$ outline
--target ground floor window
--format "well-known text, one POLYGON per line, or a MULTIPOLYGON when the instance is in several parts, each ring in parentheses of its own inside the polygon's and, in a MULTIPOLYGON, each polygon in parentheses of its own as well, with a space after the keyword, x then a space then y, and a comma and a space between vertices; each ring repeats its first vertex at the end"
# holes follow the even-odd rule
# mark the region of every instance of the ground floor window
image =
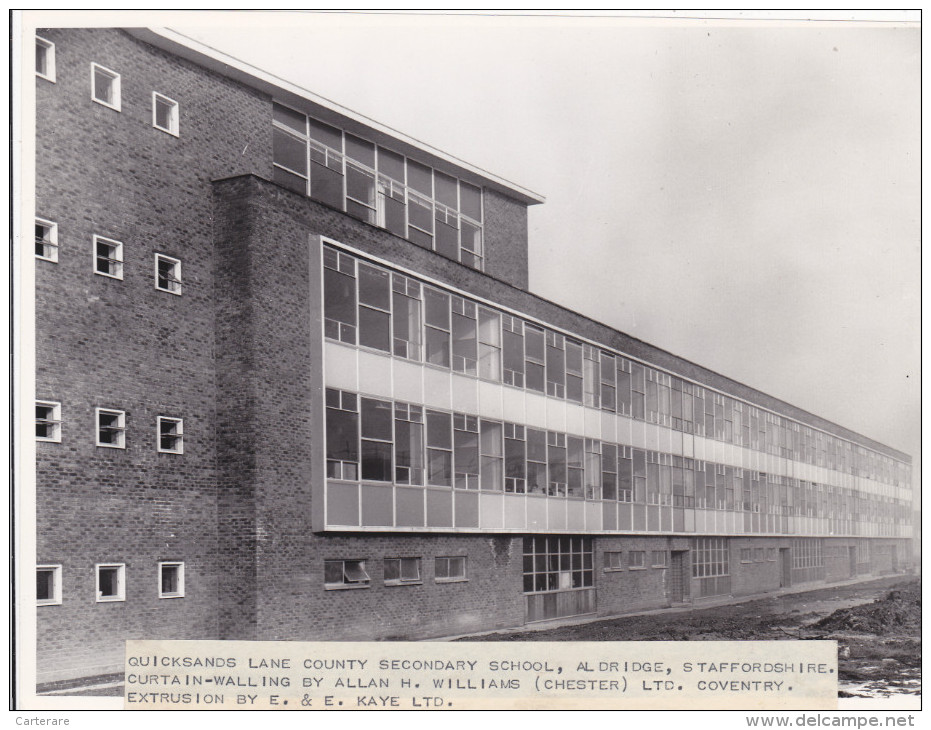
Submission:
POLYGON ((528 537, 523 540, 523 588, 526 595, 526 616, 528 621, 534 621, 589 613, 595 610, 595 592, 593 586, 593 542, 591 538, 575 537, 528 537))
POLYGON ((824 565, 824 555, 823 540, 819 539, 803 538, 793 540, 792 544, 793 574, 793 582, 804 582, 824 579, 825 574, 824 565))
POLYGON ((730 594, 729 551, 727 538, 697 538, 692 540, 692 577, 698 581, 698 597, 730 594))

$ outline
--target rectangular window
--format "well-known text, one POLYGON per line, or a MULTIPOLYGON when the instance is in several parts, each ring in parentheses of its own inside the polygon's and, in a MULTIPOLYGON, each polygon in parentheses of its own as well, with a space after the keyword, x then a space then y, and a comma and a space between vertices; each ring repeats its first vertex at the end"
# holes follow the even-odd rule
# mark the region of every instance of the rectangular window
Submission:
POLYGON ((625 359, 618 357, 616 361, 617 366, 616 370, 617 380, 617 413, 628 416, 630 416, 632 407, 631 382, 631 363, 625 359))
POLYGON ((125 600, 125 564, 97 564, 95 568, 96 576, 96 602, 116 602, 125 600))
POLYGON ((590 500, 602 500, 602 445, 600 441, 591 439, 585 439, 585 462, 584 466, 585 482, 585 499, 590 500))
POLYGON ((651 552, 651 564, 653 568, 665 568, 667 565, 667 551, 654 551, 651 552))
POLYGON ((600 368, 601 388, 600 392, 601 408, 612 412, 616 411, 617 399, 615 356, 600 351, 600 368))
POLYGON ((326 392, 326 438, 327 472, 328 478, 354 481, 358 479, 359 469, 359 428, 357 395, 327 387, 326 392))
POLYGON ((324 248, 324 328, 326 337, 349 344, 355 344, 357 328, 356 276, 356 263, 353 257, 330 248, 324 248))
POLYGON ((503 315, 503 365, 504 369, 503 382, 518 387, 524 387, 524 350, 523 321, 508 315, 503 315))
POLYGON ((120 112, 121 102, 120 75, 95 63, 91 63, 92 99, 96 102, 120 112))
POLYGON ((162 254, 155 254, 155 285, 158 290, 181 296, 182 291, 181 264, 179 260, 162 254))
POLYGON ((604 571, 616 571, 624 569, 623 559, 623 555, 622 551, 609 551, 604 553, 604 571))
POLYGON ((36 35, 36 75, 46 80, 54 83, 56 79, 55 52, 55 44, 36 35))
POLYGON ((550 431, 547 434, 547 449, 548 483, 546 493, 550 496, 556 496, 565 497, 567 485, 567 459, 566 434, 550 431))
POLYGON ((463 556, 455 556, 451 557, 435 557, 435 581, 439 583, 444 582, 458 582, 467 580, 467 574, 466 570, 467 562, 467 557, 463 556))
POLYGON ((547 330, 546 335, 546 374, 547 386, 546 391, 548 395, 561 398, 565 398, 565 340, 563 335, 547 330))
POLYGON ((346 212, 351 215, 371 224, 376 224, 378 219, 376 201, 375 144, 347 133, 345 137, 346 155, 346 212))
POLYGON ((727 538, 694 538, 692 542, 691 558, 692 566, 692 577, 698 579, 699 597, 730 594, 729 551, 727 538))
POLYGON ((176 137, 179 136, 179 106, 178 102, 153 91, 153 98, 152 121, 154 127, 176 137))
POLYGON ((474 303, 453 295, 451 299, 452 313, 452 334, 453 370, 471 375, 475 375, 477 371, 478 350, 476 305, 474 303))
POLYGON ((505 491, 511 493, 526 493, 526 445, 523 426, 505 422, 504 427, 505 443, 505 491))
POLYGON ((393 441, 393 429, 392 424, 393 408, 391 402, 361 397, 361 476, 363 480, 391 482, 393 471, 392 461, 393 441))
POLYGON ((593 555, 591 538, 579 537, 530 537, 523 540, 523 576, 525 593, 551 592, 593 587, 593 555))
POLYGON ((395 482, 399 484, 420 485, 424 484, 424 434, 423 411, 422 407, 400 403, 396 403, 394 407, 395 417, 395 482))
POLYGON ((763 548, 754 548, 753 554, 753 558, 754 562, 763 562, 765 559, 764 555, 765 555, 763 548))
POLYGON ((123 279, 123 243, 95 235, 93 239, 95 256, 95 273, 112 278, 123 279))
POLYGON ((406 558, 386 558, 384 561, 384 581, 385 585, 419 584, 422 583, 421 570, 421 558, 417 557, 410 557, 406 558))
POLYGON ((631 363, 631 395, 632 417, 643 421, 645 417, 645 396, 646 392, 644 382, 644 371, 643 367, 635 363, 631 363))
POLYGON ((750 548, 741 548, 740 553, 740 559, 742 563, 748 563, 752 562, 752 553, 750 548))
POLYGON ((52 262, 57 262, 59 249, 58 240, 58 228, 57 223, 42 219, 36 217, 35 222, 35 256, 40 259, 52 262))
POLYGON ((177 418, 157 416, 158 442, 158 453, 183 454, 183 419, 177 418))
POLYGON ((125 411, 120 411, 96 408, 97 446, 112 448, 125 448, 125 411))
POLYGON ((601 443, 602 485, 602 499, 610 501, 619 500, 618 489, 618 448, 615 444, 601 443))
POLYGON ((36 401, 36 440, 41 441, 59 443, 61 442, 61 404, 56 402, 36 401))
POLYGON ((503 468, 503 431, 501 423, 482 419, 480 423, 481 478, 481 490, 502 492, 504 479, 503 468))
POLYGON ((367 587, 371 580, 366 570, 364 560, 324 560, 324 586, 326 590, 367 587))
POLYGON ((62 601, 61 576, 62 565, 38 565, 36 568, 36 598, 38 606, 51 605, 60 605, 62 601))
POLYGON ((308 142, 310 162, 310 197, 339 210, 344 210, 344 157, 342 153, 342 131, 312 118, 308 118, 308 142))
POLYGON ((177 598, 184 597, 184 562, 159 562, 159 598, 177 598))
POLYGON ((600 358, 599 351, 587 344, 584 349, 584 397, 585 405, 591 407, 596 408, 600 408, 600 358))
POLYGON ((479 450, 478 419, 474 416, 470 416, 462 414, 454 414, 453 418, 454 428, 454 446, 455 488, 460 489, 477 490, 479 485, 479 450))
POLYGON ((524 327, 525 361, 526 388, 542 393, 546 393, 545 378, 545 348, 544 331, 540 328, 525 322, 524 327))
POLYGON ((449 368, 451 363, 450 348, 451 338, 450 307, 450 297, 446 294, 424 286, 425 334, 426 362, 443 367, 449 368))
POLYGON ((579 343, 566 339, 565 361, 566 375, 566 399, 581 404, 583 403, 583 346, 579 343))
POLYGON ((421 319, 421 286, 417 281, 394 273, 392 279, 393 301, 393 339, 394 355, 400 357, 418 361, 421 359, 422 340, 421 319))
POLYGON ((646 567, 645 560, 645 551, 628 551, 628 567, 631 569, 643 569, 646 567))
POLYGON ((428 485, 452 487, 452 433, 451 414, 434 411, 427 411, 427 455, 428 485))
POLYGON ((478 312, 479 357, 478 370, 479 377, 497 382, 501 382, 501 317, 498 313, 480 306, 478 312))
POLYGON ((358 286, 359 308, 358 314, 359 330, 359 345, 370 347, 385 352, 391 352, 391 330, 390 326, 391 308, 391 289, 389 272, 359 261, 358 266, 358 286))
POLYGON ((273 107, 273 180, 306 196, 309 179, 308 170, 307 118, 302 114, 274 102, 273 107))
POLYGON ((547 432, 540 430, 525 428, 527 452, 527 489, 528 493, 546 493, 547 489, 547 432))

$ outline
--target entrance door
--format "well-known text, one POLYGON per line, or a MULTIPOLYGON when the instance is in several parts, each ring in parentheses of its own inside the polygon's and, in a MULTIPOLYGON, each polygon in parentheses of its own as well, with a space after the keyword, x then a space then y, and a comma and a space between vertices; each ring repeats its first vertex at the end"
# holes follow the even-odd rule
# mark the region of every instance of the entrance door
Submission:
POLYGON ((790 587, 792 583, 791 576, 791 553, 789 548, 780 548, 781 572, 780 583, 780 587, 790 587))
POLYGON ((681 603, 689 599, 689 577, 687 574, 688 567, 687 558, 688 551, 672 551, 669 572, 669 599, 671 603, 681 603))
POLYGON ((891 548, 891 563, 893 572, 898 572, 899 570, 897 555, 897 546, 893 545, 891 548))
POLYGON ((848 547, 849 557, 849 565, 850 577, 855 577, 857 574, 857 554, 856 547, 852 546, 848 547))

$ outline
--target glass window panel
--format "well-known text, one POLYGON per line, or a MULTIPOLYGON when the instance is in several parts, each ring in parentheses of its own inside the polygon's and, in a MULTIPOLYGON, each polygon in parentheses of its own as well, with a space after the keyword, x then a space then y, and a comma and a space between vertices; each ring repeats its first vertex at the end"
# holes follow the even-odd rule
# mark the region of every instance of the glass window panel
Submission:
POLYGON ((425 335, 426 361, 433 364, 448 368, 450 367, 450 336, 447 332, 435 329, 427 326, 425 335))
POLYGON ((542 462, 546 462, 546 432, 534 429, 526 428, 527 456, 528 460, 542 462))
POLYGON ((474 220, 480 222, 482 221, 482 214, 481 193, 480 189, 464 182, 460 181, 460 196, 461 204, 460 211, 474 220))
POLYGON ((314 160, 311 165, 311 197, 338 209, 342 210, 344 201, 343 188, 343 176, 341 172, 330 168, 314 160))
POLYGON ((428 446, 450 449, 452 445, 452 439, 451 418, 450 414, 432 411, 427 411, 427 420, 428 446))
POLYGON ((363 480, 385 481, 392 482, 392 447, 390 443, 370 441, 363 439, 362 444, 361 475, 363 480))
POLYGON ((327 458, 332 460, 357 462, 359 457, 359 449, 358 414, 334 409, 326 408, 326 436, 327 458))
POLYGON ((497 422, 481 420, 481 449, 483 454, 491 456, 502 456, 502 424, 497 422))
POLYGON ((278 167, 273 167, 273 181, 278 184, 303 195, 307 195, 307 182, 306 178, 300 177, 285 170, 278 167))
POLYGON ((454 357, 460 357, 466 361, 462 369, 466 372, 475 374, 475 364, 477 360, 477 343, 476 320, 453 312, 452 319, 453 351, 454 357))
POLYGON ((451 452, 428 448, 427 452, 428 466, 428 483, 437 486, 452 486, 452 456, 451 452))
POLYGON ((505 369, 519 373, 523 373, 524 363, 523 336, 505 329, 503 336, 503 356, 505 369))
POLYGON ((448 295, 429 288, 424 288, 425 316, 426 323, 433 326, 444 329, 449 330, 450 326, 450 307, 448 295))
POLYGON ((342 142, 342 134, 340 130, 310 117, 309 119, 309 137, 339 152, 343 151, 342 142))
POLYGON ((359 262, 358 268, 359 288, 359 303, 370 305, 385 310, 390 310, 390 276, 387 271, 359 262))
POLYGON ((404 200, 399 200, 392 197, 384 198, 384 227, 393 234, 404 237, 407 231, 406 216, 406 206, 404 200))
POLYGON ((394 291, 393 296, 394 309, 393 320, 395 344, 394 350, 396 355, 416 360, 420 360, 421 330, 420 313, 421 301, 394 291))
POLYGON ((432 176, 432 169, 415 161, 407 159, 407 183, 409 187, 431 198, 433 197, 432 176))
POLYGON ((439 202, 455 210, 459 208, 457 189, 457 179, 435 170, 434 176, 435 188, 435 199, 439 202))
POLYGON ((359 344, 386 352, 391 352, 390 314, 366 307, 359 307, 359 344))
POLYGON ((288 108, 277 103, 273 103, 273 117, 274 121, 278 122, 306 136, 306 115, 288 108))
POLYGON ((405 168, 403 156, 386 149, 378 147, 378 166, 379 172, 388 176, 395 180, 403 183, 405 179, 405 168))
POLYGON ((472 474, 478 474, 479 468, 479 434, 468 431, 455 430, 454 435, 454 439, 455 469, 457 474, 465 473, 472 474))
POLYGON ((374 169, 375 165, 375 145, 372 143, 359 138, 347 133, 345 139, 345 143, 346 147, 345 151, 347 156, 369 167, 374 169))
POLYGON ((361 398, 362 426, 362 437, 390 441, 392 437, 392 406, 390 402, 366 398, 361 398))
POLYGON ((297 138, 276 127, 273 131, 273 158, 274 162, 302 175, 307 176, 307 149, 305 141, 297 138))
MULTIPOLYGON (((459 229, 438 219, 436 225, 436 252, 455 261, 459 261, 459 229)), ((412 224, 414 220, 412 216, 412 224)))
MULTIPOLYGON (((395 421, 395 458, 397 467, 405 467, 422 472, 423 466, 423 424, 400 420, 395 421)), ((422 482, 422 474, 420 479, 411 479, 410 483, 418 484, 422 482)))

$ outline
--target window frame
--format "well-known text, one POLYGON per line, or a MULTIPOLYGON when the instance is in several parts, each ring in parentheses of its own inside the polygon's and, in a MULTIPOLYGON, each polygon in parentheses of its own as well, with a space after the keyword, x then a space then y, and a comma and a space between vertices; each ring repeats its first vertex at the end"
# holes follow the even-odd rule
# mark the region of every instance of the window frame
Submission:
POLYGON ((154 282, 156 290, 177 296, 181 296, 183 292, 183 281, 180 260, 162 253, 154 253, 154 282), (169 289, 162 287, 159 283, 160 276, 159 269, 159 263, 162 261, 170 262, 172 266, 171 276, 167 277, 169 289), (177 284, 177 290, 170 288, 173 284, 177 284))
MULTIPOLYGON (((36 441, 50 443, 61 443, 62 422, 61 417, 61 403, 41 400, 35 400, 36 407, 43 406, 52 408, 51 420, 45 419, 44 422, 53 424, 55 436, 51 437, 41 437, 36 434, 36 441)), ((36 413, 36 425, 39 425, 39 417, 36 413)))
POLYGON ((651 550, 651 568, 658 569, 666 569, 668 566, 668 551, 664 550, 651 550), (662 562, 658 562, 657 555, 661 556, 662 562))
POLYGON ((92 237, 93 243, 93 268, 94 274, 118 280, 123 280, 124 266, 124 244, 120 241, 96 234, 92 237), (111 264, 116 266, 117 274, 101 271, 98 266, 98 262, 100 258, 97 247, 100 241, 115 248, 113 257, 105 259, 111 264))
POLYGON ((36 567, 37 574, 40 571, 52 571, 52 596, 47 599, 40 599, 36 596, 36 606, 62 605, 62 564, 38 564, 36 567))
POLYGON ((603 552, 603 572, 618 572, 625 569, 622 550, 609 550, 603 552))
POLYGON ((180 455, 184 454, 184 445, 183 418, 158 415, 157 418, 157 452, 160 453, 180 455), (169 449, 163 448, 162 441, 165 435, 176 439, 177 448, 173 449, 169 449), (163 424, 170 424, 172 423, 177 425, 177 430, 173 433, 163 433, 162 428, 163 424))
POLYGON ((183 561, 158 561, 158 595, 159 599, 185 598, 185 565, 183 561), (163 571, 167 568, 178 568, 178 574, 177 581, 178 587, 178 591, 167 593, 163 591, 163 571))
POLYGON ((383 581, 384 585, 390 587, 406 585, 423 585, 423 566, 421 557, 408 556, 406 557, 392 557, 383 559, 383 581), (417 574, 417 578, 404 578, 404 571, 405 564, 416 566, 417 574), (389 563, 397 562, 397 573, 398 577, 390 579, 386 577, 389 563))
POLYGON ((126 449, 126 412, 122 410, 112 409, 97 407, 95 410, 95 438, 96 446, 101 448, 126 449), (101 414, 118 415, 118 426, 112 428, 120 434, 119 443, 114 444, 101 442, 100 437, 101 425, 100 418, 101 414))
POLYGON ((118 73, 95 62, 91 62, 91 97, 94 102, 121 113, 121 75, 118 73), (97 96, 97 82, 96 72, 98 70, 111 79, 113 92, 114 102, 109 102, 97 96))
POLYGON ((37 47, 41 46, 45 49, 46 69, 45 73, 40 72, 37 63, 35 71, 36 76, 52 83, 56 83, 55 43, 36 35, 35 37, 37 47))
POLYGON ((152 102, 152 124, 154 128, 175 137, 179 137, 180 107, 180 103, 156 91, 153 91, 152 102), (169 109, 169 125, 167 128, 160 125, 157 120, 157 110, 159 101, 168 103, 169 109))
POLYGON ((95 594, 97 603, 120 602, 125 602, 125 591, 126 587, 125 574, 125 563, 97 563, 95 566, 95 594), (103 569, 117 569, 117 594, 113 596, 102 596, 100 589, 100 575, 103 569))
POLYGON ((369 574, 366 570, 366 559, 324 559, 324 590, 346 590, 365 589, 370 587, 371 583, 371 578, 369 574), (327 564, 333 564, 336 563, 341 564, 343 580, 338 583, 326 583, 326 574, 327 564), (346 565, 352 563, 357 563, 360 570, 366 577, 357 581, 347 580, 346 565))
POLYGON ((435 583, 445 583, 468 582, 468 556, 462 555, 454 556, 436 556, 434 559, 434 579, 435 583), (454 561, 461 561, 462 569, 461 573, 454 576, 450 574, 450 568, 454 561), (447 574, 445 577, 437 575, 437 567, 441 561, 446 561, 447 569, 447 574))
POLYGON ((646 559, 646 550, 629 550, 627 562, 629 570, 647 570, 646 559))
MULTIPOLYGON (((50 252, 49 256, 34 254, 37 259, 54 263, 58 263, 59 259, 58 223, 36 216, 35 219, 35 226, 46 226, 50 231, 48 240, 42 239, 42 245, 49 247, 50 252)), ((36 244, 40 240, 36 238, 36 244)))

